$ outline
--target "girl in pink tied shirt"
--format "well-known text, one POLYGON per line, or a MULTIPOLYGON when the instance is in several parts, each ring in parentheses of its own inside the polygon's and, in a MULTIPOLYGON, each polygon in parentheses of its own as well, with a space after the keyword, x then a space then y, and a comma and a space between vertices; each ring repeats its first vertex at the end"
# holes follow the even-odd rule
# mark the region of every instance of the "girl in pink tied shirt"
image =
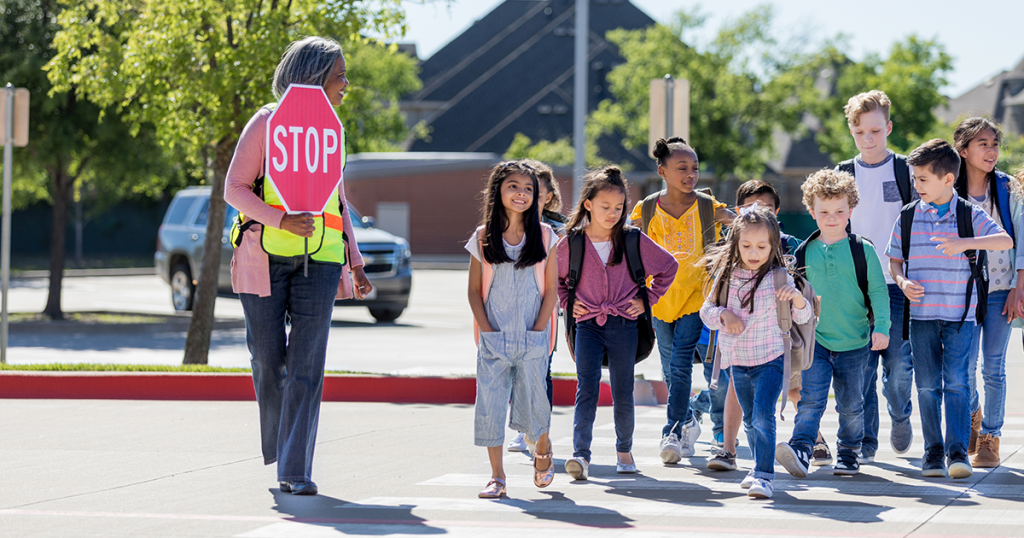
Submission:
POLYGON ((648 293, 650 303, 656 303, 672 283, 679 265, 673 256, 637 229, 626 226, 627 187, 621 171, 614 165, 589 173, 582 188, 580 201, 567 226, 567 236, 559 241, 556 250, 558 262, 558 291, 561 307, 576 318, 577 330, 574 345, 577 375, 573 441, 575 454, 565 464, 566 471, 576 480, 587 480, 590 461, 592 434, 600 388, 602 360, 607 355, 614 410, 613 414, 616 435, 617 469, 618 473, 636 473, 636 468, 631 452, 634 425, 633 380, 638 338, 637 318, 644 310, 637 283, 632 280, 625 257, 625 245, 629 232, 639 236, 639 251, 647 277, 654 277, 648 293), (578 282, 569 283, 570 243, 577 234, 584 234, 583 260, 578 282), (575 303, 569 304, 570 284, 575 284, 575 303))

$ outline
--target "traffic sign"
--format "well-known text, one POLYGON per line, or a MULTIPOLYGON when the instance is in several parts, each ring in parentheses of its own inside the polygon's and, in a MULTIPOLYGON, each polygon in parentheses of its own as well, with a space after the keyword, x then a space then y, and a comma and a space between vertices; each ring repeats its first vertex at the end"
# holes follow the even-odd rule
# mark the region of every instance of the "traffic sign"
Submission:
POLYGON ((288 213, 310 212, 318 215, 323 213, 342 180, 343 160, 344 155, 342 125, 321 86, 291 84, 287 89, 278 105, 267 121, 266 134, 266 178, 278 194, 288 213))

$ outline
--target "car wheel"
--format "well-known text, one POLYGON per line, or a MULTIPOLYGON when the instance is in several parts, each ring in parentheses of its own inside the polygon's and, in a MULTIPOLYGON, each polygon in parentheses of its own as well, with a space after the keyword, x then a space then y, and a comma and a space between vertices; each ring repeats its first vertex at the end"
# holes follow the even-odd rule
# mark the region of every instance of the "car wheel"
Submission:
POLYGON ((193 301, 195 289, 189 267, 185 264, 178 264, 172 269, 170 281, 172 302, 173 306, 176 311, 191 311, 193 306, 193 301))
POLYGON ((370 308, 369 311, 376 321, 382 323, 395 321, 404 311, 404 309, 382 309, 370 308))

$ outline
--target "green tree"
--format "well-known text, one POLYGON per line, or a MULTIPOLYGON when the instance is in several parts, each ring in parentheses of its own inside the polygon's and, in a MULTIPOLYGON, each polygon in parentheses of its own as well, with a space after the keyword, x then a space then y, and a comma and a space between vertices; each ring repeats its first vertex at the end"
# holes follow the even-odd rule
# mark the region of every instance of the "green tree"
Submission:
POLYGON ((613 30, 606 38, 617 47, 625 61, 608 74, 609 87, 617 99, 602 101, 590 120, 604 133, 619 132, 629 148, 647 148, 649 121, 649 82, 667 74, 690 81, 690 141, 702 161, 720 178, 733 174, 743 177, 759 176, 773 153, 773 136, 777 129, 793 132, 799 130, 805 102, 815 95, 813 68, 806 57, 778 43, 770 33, 772 14, 770 7, 761 6, 723 25, 713 40, 706 44, 688 43, 689 33, 705 23, 705 17, 696 11, 681 11, 670 26, 657 25, 641 30, 613 30))
POLYGON ((890 114, 894 132, 888 137, 888 145, 896 151, 905 154, 925 140, 937 136, 949 139, 953 131, 943 132, 944 126, 932 111, 947 100, 939 91, 947 84, 946 75, 952 68, 952 59, 937 41, 924 40, 912 35, 901 41, 894 43, 887 57, 883 58, 877 54, 870 54, 861 62, 852 62, 844 52, 842 43, 825 47, 814 61, 834 78, 834 89, 830 94, 808 103, 808 111, 822 120, 822 128, 818 133, 816 139, 820 147, 837 162, 858 154, 843 109, 850 97, 869 90, 879 89, 885 92, 892 103, 890 114))
MULTIPOLYGON (((51 80, 59 90, 76 83, 90 100, 104 106, 121 106, 135 126, 150 122, 157 126, 157 138, 166 149, 180 152, 194 168, 206 170, 212 190, 202 268, 184 354, 184 363, 206 363, 212 327, 222 223, 224 219, 223 183, 235 146, 246 121, 259 107, 273 99, 270 89, 273 71, 288 43, 308 35, 331 36, 348 46, 361 42, 363 31, 387 38, 404 29, 399 0, 368 2, 349 0, 188 0, 149 2, 142 0, 60 0, 67 5, 59 20, 62 27, 55 40, 59 52, 48 65, 51 80)), ((396 141, 405 137, 404 125, 395 125, 395 115, 387 113, 358 118, 358 134, 390 133, 396 141)), ((375 79, 376 73, 366 73, 369 81, 389 79, 375 79)), ((386 95, 390 88, 372 88, 386 95)), ((353 79, 354 93, 361 83, 353 79)), ((350 69, 360 69, 353 61, 350 69)))
POLYGON ((67 80, 58 90, 52 87, 42 67, 56 55, 53 40, 59 29, 56 21, 63 9, 57 2, 34 0, 0 0, 0 66, 0 79, 31 90, 30 146, 15 150, 16 180, 12 186, 14 207, 21 207, 42 200, 53 205, 49 268, 49 288, 44 313, 53 319, 62 319, 61 293, 66 254, 66 232, 70 205, 75 192, 86 185, 108 206, 128 196, 161 192, 170 178, 178 177, 170 168, 154 138, 152 125, 140 123, 133 129, 121 121, 120 113, 112 109, 105 114, 102 107, 82 99, 76 84, 67 80))

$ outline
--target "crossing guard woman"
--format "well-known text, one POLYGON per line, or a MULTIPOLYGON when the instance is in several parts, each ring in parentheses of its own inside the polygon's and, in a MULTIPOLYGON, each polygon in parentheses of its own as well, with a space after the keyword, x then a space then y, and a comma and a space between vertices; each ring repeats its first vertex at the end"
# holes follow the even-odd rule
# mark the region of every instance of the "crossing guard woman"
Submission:
MULTIPOLYGON (((264 464, 276 463, 281 492, 314 496, 318 486, 310 479, 322 391, 328 333, 335 299, 363 298, 373 289, 363 270, 363 265, 345 203, 343 181, 323 216, 285 213, 274 189, 264 178, 266 124, 273 110, 274 104, 263 107, 251 118, 242 133, 226 177, 225 200, 243 214, 231 266, 232 288, 239 295, 245 315, 247 344, 250 351, 254 386, 258 402, 264 464), (303 276, 303 238, 311 238, 322 247, 309 257, 308 276, 303 276)), ((290 83, 322 86, 334 108, 339 106, 348 83, 342 47, 330 38, 310 37, 291 43, 274 73, 273 94, 280 100, 290 83)))

